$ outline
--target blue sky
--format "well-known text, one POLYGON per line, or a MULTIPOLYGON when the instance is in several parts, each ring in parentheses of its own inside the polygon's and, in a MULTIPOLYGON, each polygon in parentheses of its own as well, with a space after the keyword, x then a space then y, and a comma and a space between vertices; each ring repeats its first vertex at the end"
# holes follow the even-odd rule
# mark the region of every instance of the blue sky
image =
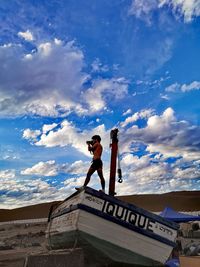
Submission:
MULTIPOLYGON (((200 1, 190 0, 75 0, 45 0, 41 1, 1 0, 0 5, 0 123, 0 208, 12 208, 50 201, 63 199, 73 192, 75 186, 82 185, 91 160, 85 141, 95 134, 99 134, 102 138, 103 148, 104 174, 108 188, 110 154, 109 147, 109 134, 111 129, 118 127, 120 132, 120 156, 124 182, 115 186, 118 194, 131 194, 162 193, 183 190, 200 190, 200 73, 200 1)), ((99 189, 100 185, 98 177, 94 175, 89 186, 99 189)))

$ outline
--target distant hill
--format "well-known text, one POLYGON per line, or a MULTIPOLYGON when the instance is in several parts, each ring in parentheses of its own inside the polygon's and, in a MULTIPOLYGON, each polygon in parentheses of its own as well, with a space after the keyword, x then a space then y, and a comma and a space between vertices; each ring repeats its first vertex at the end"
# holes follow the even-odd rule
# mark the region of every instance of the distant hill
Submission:
MULTIPOLYGON (((162 194, 149 194, 137 195, 121 196, 117 196, 117 198, 145 209, 150 211, 157 212, 161 211, 167 206, 168 206, 178 211, 200 211, 200 191, 180 191, 178 192, 173 192, 162 194)), ((60 203, 58 202, 51 202, 49 203, 45 203, 24 207, 10 210, 6 209, 0 209, 0 222, 6 221, 17 220, 29 219, 44 218, 48 217, 49 210, 52 204, 60 203)))
POLYGON ((122 200, 136 205, 150 211, 157 212, 161 211, 167 206, 171 207, 172 208, 177 211, 187 211, 189 212, 200 211, 200 191, 180 191, 176 192, 172 192, 163 194, 152 194, 140 195, 122 196, 118 197, 122 200))

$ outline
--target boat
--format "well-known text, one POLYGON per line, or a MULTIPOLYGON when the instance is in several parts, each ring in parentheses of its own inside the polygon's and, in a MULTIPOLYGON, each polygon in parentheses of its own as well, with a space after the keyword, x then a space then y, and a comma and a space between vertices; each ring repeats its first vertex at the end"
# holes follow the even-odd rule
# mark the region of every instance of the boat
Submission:
MULTIPOLYGON (((71 195, 56 207, 52 207, 49 216, 49 220, 46 235, 49 248, 53 250, 81 248, 91 257, 110 261, 120 264, 130 264, 133 266, 163 266, 170 255, 172 250, 176 245, 175 241, 177 236, 178 225, 159 216, 134 205, 125 202, 119 199, 115 195, 114 183, 110 182, 109 194, 87 187, 77 191, 71 195)), ((116 166, 111 159, 111 165, 116 166)))

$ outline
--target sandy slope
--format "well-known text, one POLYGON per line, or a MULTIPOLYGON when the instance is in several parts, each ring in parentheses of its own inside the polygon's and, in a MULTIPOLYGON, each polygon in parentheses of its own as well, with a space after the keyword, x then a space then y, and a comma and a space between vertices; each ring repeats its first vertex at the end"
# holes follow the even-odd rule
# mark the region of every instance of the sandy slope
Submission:
POLYGON ((154 194, 142 195, 124 196, 118 197, 121 199, 128 202, 136 205, 150 211, 154 211, 156 212, 161 211, 167 206, 168 206, 178 211, 192 211, 190 212, 196 211, 200 211, 200 191, 182 191, 178 192, 172 192, 164 194, 154 194))

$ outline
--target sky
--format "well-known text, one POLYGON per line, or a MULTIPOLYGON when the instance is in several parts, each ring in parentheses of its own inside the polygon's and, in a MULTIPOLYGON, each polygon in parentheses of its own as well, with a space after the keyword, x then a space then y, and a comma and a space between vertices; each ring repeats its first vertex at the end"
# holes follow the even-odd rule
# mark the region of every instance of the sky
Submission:
MULTIPOLYGON (((104 175, 106 182, 106 191, 108 191, 110 158, 110 131, 115 128, 119 128, 119 155, 123 178, 123 183, 116 183, 117 195, 157 193, 186 190, 200 190, 200 26, 200 0, 64 0, 0 0, 0 157, 0 208, 13 208, 64 199, 75 191, 74 187, 83 185, 86 174, 91 162, 92 156, 87 150, 86 140, 90 140, 95 133, 102 137, 103 153, 104 175)), ((98 176, 93 174, 89 186, 99 190, 101 185, 98 176)))

